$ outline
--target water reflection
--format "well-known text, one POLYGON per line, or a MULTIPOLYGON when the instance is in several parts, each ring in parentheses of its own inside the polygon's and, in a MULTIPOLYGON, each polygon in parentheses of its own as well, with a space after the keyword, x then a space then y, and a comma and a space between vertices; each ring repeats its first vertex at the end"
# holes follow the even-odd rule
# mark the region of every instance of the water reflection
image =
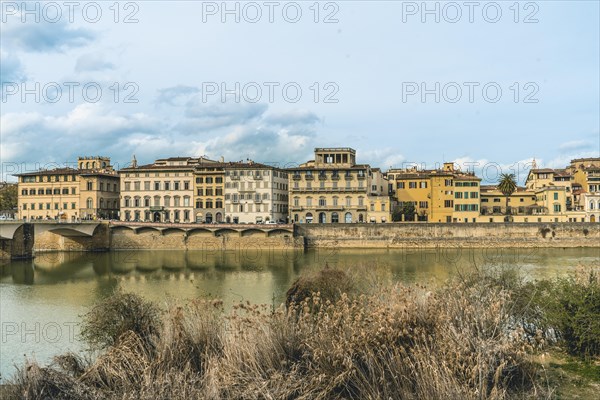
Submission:
POLYGON ((1 349, 0 372, 4 377, 13 372, 13 363, 21 364, 23 354, 34 355, 41 362, 49 361, 52 356, 68 349, 77 351, 81 345, 65 336, 55 341, 44 340, 43 330, 31 335, 33 327, 76 324, 88 308, 118 289, 137 293, 164 306, 173 299, 188 299, 200 297, 221 298, 227 306, 242 301, 277 305, 283 301, 287 290, 298 276, 328 266, 347 270, 365 285, 382 281, 393 282, 440 282, 457 273, 473 268, 488 268, 496 266, 514 266, 532 278, 551 277, 565 273, 580 264, 599 266, 600 249, 480 249, 458 248, 451 249, 347 250, 329 248, 309 252, 262 250, 217 252, 196 251, 124 251, 105 253, 39 253, 34 260, 14 262, 0 266, 0 299, 2 328, 17 330, 3 338, 1 349))

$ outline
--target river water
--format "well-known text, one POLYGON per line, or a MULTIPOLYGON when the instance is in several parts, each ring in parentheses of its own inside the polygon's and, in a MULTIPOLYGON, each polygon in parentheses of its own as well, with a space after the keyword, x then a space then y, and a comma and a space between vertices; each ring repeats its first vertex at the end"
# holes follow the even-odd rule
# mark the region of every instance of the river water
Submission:
POLYGON ((222 299, 227 307, 239 301, 279 305, 284 300, 287 289, 300 275, 313 272, 325 266, 346 269, 366 286, 380 282, 422 283, 435 285, 458 273, 474 268, 517 267, 526 276, 532 279, 549 278, 567 273, 580 265, 599 265, 600 248, 555 249, 545 248, 521 249, 455 249, 392 250, 353 250, 327 249, 304 252, 295 250, 262 252, 258 250, 230 252, 174 251, 122 251, 106 253, 40 253, 32 260, 8 263, 0 267, 0 318, 1 326, 0 363, 1 383, 14 373, 15 365, 22 365, 26 356, 46 364, 56 355, 68 350, 79 351, 83 348, 78 338, 80 316, 94 304, 118 289, 137 293, 162 305, 177 299, 183 300, 200 297, 222 299))

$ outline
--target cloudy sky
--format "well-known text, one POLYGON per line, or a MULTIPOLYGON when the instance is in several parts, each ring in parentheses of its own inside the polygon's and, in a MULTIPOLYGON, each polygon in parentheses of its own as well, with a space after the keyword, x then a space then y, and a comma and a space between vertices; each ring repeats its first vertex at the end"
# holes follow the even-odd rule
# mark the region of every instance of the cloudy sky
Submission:
POLYGON ((599 1, 482 2, 427 2, 353 1, 321 2, 226 2, 172 1, 96 2, 57 3, 2 2, 1 60, 2 86, 0 155, 3 175, 51 163, 64 164, 80 155, 107 154, 117 166, 125 166, 134 154, 144 164, 160 157, 186 155, 239 160, 249 158, 266 163, 293 164, 311 159, 314 146, 348 146, 356 148, 358 160, 386 169, 413 163, 430 166, 449 160, 472 166, 493 180, 498 168, 523 174, 534 156, 540 166, 562 167, 573 157, 600 156, 599 1))

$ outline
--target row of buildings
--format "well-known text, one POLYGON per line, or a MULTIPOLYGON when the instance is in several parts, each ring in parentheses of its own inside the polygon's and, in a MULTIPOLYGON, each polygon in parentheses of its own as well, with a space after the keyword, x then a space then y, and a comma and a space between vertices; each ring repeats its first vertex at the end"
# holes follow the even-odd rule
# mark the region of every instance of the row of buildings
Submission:
POLYGON ((261 223, 284 222, 307 223, 334 223, 416 221, 459 223, 492 222, 600 222, 600 158, 575 159, 564 169, 540 169, 535 166, 530 170, 524 187, 520 187, 507 199, 495 186, 481 185, 481 179, 471 172, 463 172, 452 163, 444 163, 442 168, 428 170, 415 168, 393 169, 384 172, 367 164, 357 164, 355 150, 350 148, 315 148, 314 159, 296 167, 284 169, 251 161, 229 162, 212 160, 205 157, 176 157, 160 159, 151 164, 139 165, 134 157, 129 167, 115 171, 107 157, 80 157, 76 168, 61 168, 17 174, 19 184, 18 214, 21 219, 118 219, 128 221, 203 223, 261 223))

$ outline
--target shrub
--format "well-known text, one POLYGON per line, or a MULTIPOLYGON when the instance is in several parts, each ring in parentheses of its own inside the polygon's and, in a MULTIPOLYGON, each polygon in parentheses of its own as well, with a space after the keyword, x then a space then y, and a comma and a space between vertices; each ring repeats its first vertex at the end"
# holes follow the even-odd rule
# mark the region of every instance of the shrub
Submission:
POLYGON ((343 293, 349 294, 354 291, 354 285, 353 281, 346 272, 335 268, 329 268, 327 266, 315 274, 304 276, 297 279, 286 293, 286 304, 288 307, 294 303, 299 303, 312 298, 314 293, 320 293, 319 298, 324 301, 336 302, 343 293))
POLYGON ((590 269, 586 271, 580 271, 575 277, 558 278, 547 287, 540 302, 545 311, 548 326, 554 328, 568 353, 584 358, 600 356, 600 276, 598 270, 590 269))
POLYGON ((93 307, 83 318, 81 337, 94 349, 100 350, 116 345, 123 334, 130 331, 136 334, 147 348, 153 348, 155 339, 160 329, 160 316, 158 307, 137 295, 130 293, 115 293, 93 307))

